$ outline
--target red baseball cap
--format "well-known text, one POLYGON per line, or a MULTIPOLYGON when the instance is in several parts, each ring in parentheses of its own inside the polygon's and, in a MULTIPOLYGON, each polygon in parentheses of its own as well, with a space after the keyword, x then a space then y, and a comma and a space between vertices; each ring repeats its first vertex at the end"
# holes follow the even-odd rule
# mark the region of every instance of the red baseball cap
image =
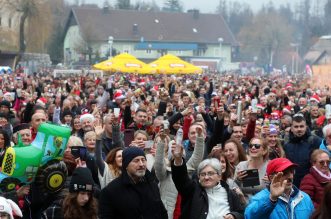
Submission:
POLYGON ((266 172, 267 174, 267 176, 269 176, 274 173, 281 172, 290 167, 297 167, 298 165, 293 163, 289 160, 285 158, 277 158, 270 161, 269 161, 266 172))

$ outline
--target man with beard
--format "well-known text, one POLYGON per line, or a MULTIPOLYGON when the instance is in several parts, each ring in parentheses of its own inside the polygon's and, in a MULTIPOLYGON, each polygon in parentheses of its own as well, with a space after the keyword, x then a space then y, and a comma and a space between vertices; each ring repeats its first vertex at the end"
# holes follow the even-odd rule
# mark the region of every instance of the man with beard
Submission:
POLYGON ((289 137, 289 141, 285 143, 284 148, 285 154, 288 159, 295 163, 299 165, 294 176, 294 185, 299 187, 301 179, 308 173, 311 166, 310 161, 310 156, 313 150, 318 149, 320 145, 322 140, 318 136, 312 135, 308 127, 307 126, 305 118, 302 114, 295 114, 293 117, 293 121, 291 127, 289 137))
POLYGON ((107 219, 111 218, 116 219, 130 219, 135 218, 156 219, 154 218, 163 219, 168 219, 167 212, 161 200, 159 190, 154 178, 146 167, 146 158, 143 150, 136 147, 129 147, 124 150, 122 156, 122 175, 111 182, 101 192, 99 200, 99 219, 107 219))
POLYGON ((91 114, 83 114, 80 118, 81 128, 78 133, 78 135, 82 140, 83 142, 85 133, 89 132, 90 131, 94 131, 94 125, 95 117, 91 114))
POLYGON ((297 165, 285 158, 276 158, 268 163, 266 172, 268 177, 271 182, 270 187, 261 191, 251 198, 250 202, 245 211, 245 219, 266 218, 272 219, 276 218, 278 219, 299 218, 309 218, 314 210, 313 203, 308 195, 293 185, 294 170, 297 165))

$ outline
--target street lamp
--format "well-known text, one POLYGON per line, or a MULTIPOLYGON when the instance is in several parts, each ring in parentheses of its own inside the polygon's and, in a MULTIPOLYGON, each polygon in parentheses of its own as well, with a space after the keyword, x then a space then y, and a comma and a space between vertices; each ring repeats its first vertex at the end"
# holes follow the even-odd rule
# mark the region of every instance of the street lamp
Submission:
POLYGON ((299 50, 298 52, 299 48, 299 44, 297 43, 291 43, 290 45, 295 48, 295 54, 292 55, 292 75, 294 72, 294 65, 295 67, 295 72, 298 73, 298 62, 299 62, 298 58, 299 50), (293 56, 296 55, 296 57, 293 56))
POLYGON ((108 38, 109 52, 109 60, 112 56, 112 52, 113 40, 114 40, 113 36, 109 36, 108 38))
POLYGON ((219 62, 219 71, 221 74, 222 70, 222 45, 224 40, 222 40, 224 39, 220 37, 219 39, 218 37, 219 47, 219 55, 220 55, 219 59, 220 57, 219 62))

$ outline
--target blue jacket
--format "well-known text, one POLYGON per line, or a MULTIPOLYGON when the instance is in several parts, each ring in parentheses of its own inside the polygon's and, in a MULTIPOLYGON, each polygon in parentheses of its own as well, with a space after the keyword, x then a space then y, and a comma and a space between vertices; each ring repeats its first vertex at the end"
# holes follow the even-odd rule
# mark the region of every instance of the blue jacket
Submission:
MULTIPOLYGON (((320 149, 328 153, 328 154, 331 159, 331 151, 329 150, 328 150, 325 139, 321 142, 319 149, 320 149)), ((331 164, 330 162, 329 168, 331 169, 331 164)))
POLYGON ((313 212, 314 208, 313 204, 309 196, 305 193, 301 191, 294 186, 293 187, 294 191, 290 197, 289 204, 283 197, 279 197, 277 203, 272 203, 269 198, 271 192, 267 189, 264 189, 251 198, 249 205, 245 208, 245 219, 308 219, 313 212))

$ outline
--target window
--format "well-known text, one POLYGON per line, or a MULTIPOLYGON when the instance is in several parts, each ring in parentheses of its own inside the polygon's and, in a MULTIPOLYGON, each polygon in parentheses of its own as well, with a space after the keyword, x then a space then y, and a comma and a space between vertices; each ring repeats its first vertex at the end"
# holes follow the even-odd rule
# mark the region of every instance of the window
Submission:
POLYGON ((12 19, 10 18, 9 17, 8 23, 8 27, 11 28, 12 23, 12 19))
POLYGON ((181 50, 179 50, 177 51, 176 52, 177 55, 182 55, 183 53, 183 51, 181 50))
POLYGON ((0 16, 0 27, 2 24, 2 18, 0 16))
POLYGON ((147 54, 151 54, 152 51, 149 49, 147 49, 146 52, 147 54))
POLYGON ((220 57, 220 49, 218 48, 214 48, 214 56, 216 57, 220 57))

